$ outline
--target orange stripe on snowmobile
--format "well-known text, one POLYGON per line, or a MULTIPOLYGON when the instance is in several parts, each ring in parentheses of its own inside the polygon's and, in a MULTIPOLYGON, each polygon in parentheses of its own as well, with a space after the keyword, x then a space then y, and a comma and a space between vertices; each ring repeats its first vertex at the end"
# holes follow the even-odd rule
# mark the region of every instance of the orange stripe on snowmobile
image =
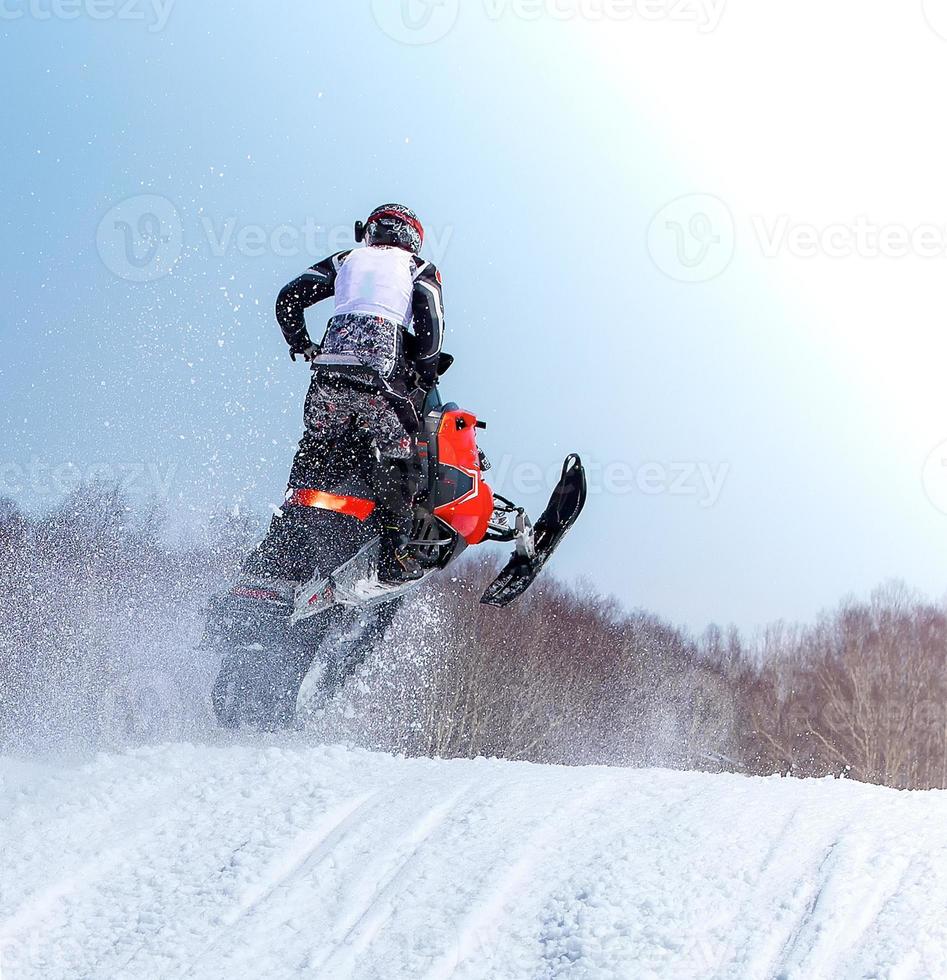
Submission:
POLYGON ((288 492, 286 501, 287 505, 323 509, 345 514, 356 517, 360 521, 364 521, 374 512, 376 505, 374 501, 348 496, 338 495, 314 489, 295 489, 288 492))

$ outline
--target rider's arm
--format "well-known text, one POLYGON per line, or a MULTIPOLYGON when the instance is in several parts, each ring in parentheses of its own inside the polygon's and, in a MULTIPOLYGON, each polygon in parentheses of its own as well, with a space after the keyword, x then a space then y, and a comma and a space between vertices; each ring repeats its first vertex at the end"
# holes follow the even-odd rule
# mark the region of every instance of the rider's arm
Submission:
POLYGON ((334 294, 336 276, 341 263, 348 253, 344 252, 329 257, 314 265, 305 273, 285 286, 280 293, 276 305, 276 316, 285 339, 293 353, 300 353, 311 345, 304 314, 306 309, 334 294))
POLYGON ((437 377, 437 367, 444 334, 443 298, 440 273, 432 263, 425 262, 419 268, 414 280, 413 301, 413 329, 418 342, 415 357, 420 378, 425 386, 433 385, 437 377))

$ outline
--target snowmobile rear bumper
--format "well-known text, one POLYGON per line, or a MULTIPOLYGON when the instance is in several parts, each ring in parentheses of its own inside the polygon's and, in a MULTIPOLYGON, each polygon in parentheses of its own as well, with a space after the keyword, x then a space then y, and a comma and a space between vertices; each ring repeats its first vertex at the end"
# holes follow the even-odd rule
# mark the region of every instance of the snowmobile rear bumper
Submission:
POLYGON ((275 643, 282 647, 302 646, 311 643, 314 634, 321 631, 319 624, 293 621, 293 594, 278 597, 274 589, 269 596, 263 594, 267 589, 239 585, 229 593, 212 598, 209 605, 202 646, 211 648, 220 647, 226 649, 260 647, 270 647, 275 643))

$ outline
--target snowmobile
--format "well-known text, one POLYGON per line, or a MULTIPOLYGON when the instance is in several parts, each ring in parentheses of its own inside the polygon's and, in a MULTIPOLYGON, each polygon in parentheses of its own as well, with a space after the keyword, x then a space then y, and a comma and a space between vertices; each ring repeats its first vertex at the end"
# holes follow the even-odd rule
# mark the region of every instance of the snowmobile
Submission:
MULTIPOLYGON (((586 475, 578 454, 566 457, 559 481, 541 518, 533 525, 524 509, 491 489, 483 476, 491 464, 477 444, 477 431, 487 424, 454 403, 443 403, 436 385, 420 407, 416 460, 419 482, 411 547, 425 574, 421 580, 393 584, 379 580, 380 531, 373 494, 373 470, 379 464, 368 434, 359 450, 327 455, 317 487, 290 489, 263 542, 246 558, 238 582, 209 604, 203 645, 224 655, 210 698, 219 724, 232 729, 244 724, 270 730, 294 726, 300 721, 297 705, 326 703, 358 667, 369 650, 383 639, 406 595, 430 576, 456 562, 467 548, 487 542, 513 543, 513 555, 482 596, 481 603, 500 608, 508 606, 528 589, 581 513, 586 500, 586 475)), ((453 361, 443 353, 439 367, 439 379, 453 361)))

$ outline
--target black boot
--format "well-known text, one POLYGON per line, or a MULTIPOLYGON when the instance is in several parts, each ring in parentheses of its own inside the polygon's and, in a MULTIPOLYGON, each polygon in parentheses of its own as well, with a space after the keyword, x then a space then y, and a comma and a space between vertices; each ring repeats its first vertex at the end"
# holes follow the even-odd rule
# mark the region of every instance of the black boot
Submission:
POLYGON ((379 581, 385 584, 400 584, 420 580, 424 574, 423 568, 411 552, 407 536, 395 529, 386 529, 381 538, 379 568, 379 581))

